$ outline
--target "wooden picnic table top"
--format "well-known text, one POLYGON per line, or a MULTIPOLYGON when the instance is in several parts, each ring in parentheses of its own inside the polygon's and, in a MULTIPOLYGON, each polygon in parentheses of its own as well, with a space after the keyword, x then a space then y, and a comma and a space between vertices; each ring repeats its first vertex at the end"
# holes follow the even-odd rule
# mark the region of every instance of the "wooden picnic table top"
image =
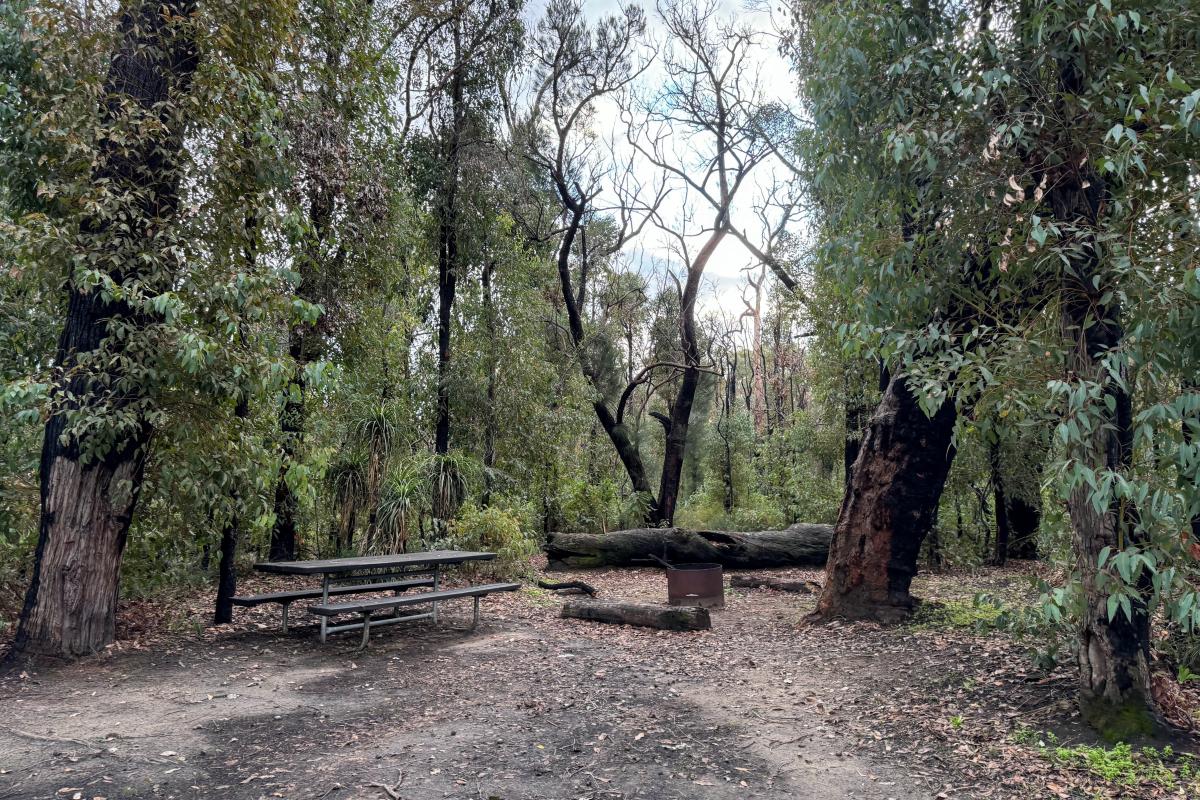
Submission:
POLYGON ((490 552, 439 550, 432 551, 300 561, 262 562, 255 564, 255 569, 263 572, 294 575, 335 574, 370 569, 449 564, 457 564, 469 561, 481 561, 494 559, 497 554, 490 552))

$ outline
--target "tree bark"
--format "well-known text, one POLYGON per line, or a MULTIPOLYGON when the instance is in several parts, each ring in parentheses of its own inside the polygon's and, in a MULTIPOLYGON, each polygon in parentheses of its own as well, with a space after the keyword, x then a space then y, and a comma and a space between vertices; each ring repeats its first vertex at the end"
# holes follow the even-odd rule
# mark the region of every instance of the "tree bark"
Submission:
POLYGON ((438 367, 435 448, 435 454, 446 455, 449 451, 451 421, 450 414, 450 385, 452 315, 459 269, 458 234, 458 196, 461 153, 461 140, 465 123, 464 85, 466 64, 461 59, 460 52, 458 23, 456 20, 454 35, 456 64, 450 82, 450 101, 451 117, 445 156, 445 173, 438 213, 439 246, 438 263, 438 367))
POLYGON ((688 275, 681 298, 680 319, 680 341, 685 365, 679 387, 671 407, 668 423, 664 425, 666 437, 657 508, 657 520, 671 525, 677 504, 692 409, 700 375, 700 354, 698 336, 695 327, 695 306, 702 276, 708 262, 728 231, 721 221, 723 217, 719 215, 719 223, 688 267, 688 275))
MULTIPOLYGON (((107 373, 97 377, 95 358, 100 352, 126 355, 127 338, 108 338, 112 322, 141 327, 151 320, 121 299, 104 300, 99 291, 70 284, 68 310, 55 361, 66 377, 55 393, 67 405, 56 409, 46 426, 40 462, 41 511, 33 574, 19 622, 12 655, 81 656, 101 649, 114 639, 121 556, 141 487, 152 427, 139 408, 146 400, 135 388, 115 397, 105 387, 120 382, 112 367, 98 367, 107 373), (123 411, 137 416, 133 429, 99 455, 85 460, 83 444, 71 432, 67 415, 96 405, 105 414, 123 411)), ((82 221, 81 238, 98 249, 95 263, 110 270, 115 283, 155 279, 127 254, 145 248, 170 225, 179 207, 179 158, 185 121, 177 101, 189 90, 199 57, 189 28, 195 0, 156 0, 132 5, 120 16, 118 45, 109 67, 100 114, 105 131, 99 142, 100 156, 92 174, 94 184, 105 184, 129 227, 118 231, 111 224, 117 210, 82 221), (143 118, 153 118, 156 125, 145 125, 143 118)))
MULTIPOLYGON (((223 528, 221 537, 217 592, 215 601, 214 624, 224 624, 231 623, 233 610, 232 598, 236 595, 236 555, 240 534, 241 518, 239 508, 241 500, 240 492, 235 480, 235 488, 233 494, 231 515, 223 528)), ((243 393, 239 399, 234 413, 235 419, 241 422, 247 419, 249 415, 248 397, 243 393)))
POLYGON ((825 562, 834 529, 828 525, 799 523, 781 531, 745 532, 707 531, 676 528, 648 528, 609 532, 603 535, 551 532, 544 547, 550 569, 561 569, 645 565, 654 555, 675 563, 716 563, 735 568, 758 568, 804 566, 819 566, 825 562))
POLYGON ((938 503, 953 459, 952 437, 957 413, 949 400, 931 417, 927 416, 908 387, 904 375, 892 376, 879 406, 866 428, 848 492, 842 503, 826 567, 826 581, 812 620, 822 621, 840 617, 890 622, 905 618, 915 606, 909 591, 923 540, 932 527, 938 503))
POLYGON ((687 631, 706 630, 711 628, 711 618, 707 608, 686 606, 669 606, 588 600, 574 600, 564 603, 561 617, 615 624, 625 624, 674 631, 687 631))
POLYGON ((990 442, 989 447, 989 463, 993 492, 996 535, 993 562, 996 566, 1004 566, 1008 558, 1011 529, 1009 519, 1009 503, 1006 493, 1001 455, 999 442, 990 442))
POLYGON ((274 521, 269 542, 268 558, 273 561, 294 560, 297 553, 298 499, 286 479, 288 468, 299 460, 305 421, 305 381, 304 376, 305 354, 304 332, 294 327, 289 333, 289 354, 294 363, 294 374, 286 394, 280 417, 280 430, 282 441, 282 450, 279 471, 276 480, 274 503, 274 521))
MULTIPOLYGON (((1085 720, 1107 736, 1124 740, 1161 732, 1166 726, 1158 712, 1150 690, 1150 618, 1145 599, 1151 592, 1151 577, 1146 569, 1139 572, 1128 615, 1120 607, 1110 620, 1107 608, 1109 588, 1103 585, 1098 567, 1100 551, 1108 546, 1115 552, 1145 543, 1145 534, 1138 529, 1138 509, 1116 499, 1100 512, 1092 504, 1092 490, 1085 484, 1074 489, 1068 501, 1077 567, 1082 578, 1085 604, 1077 656, 1080 668, 1080 706, 1085 720)), ((1128 475, 1133 463, 1133 411, 1126 364, 1122 358, 1120 380, 1115 380, 1103 362, 1122 342, 1124 334, 1118 305, 1101 303, 1105 284, 1094 280, 1100 259, 1093 240, 1067 269, 1063 313, 1073 374, 1098 384, 1106 401, 1094 407, 1101 419, 1095 423, 1092 435, 1070 455, 1095 470, 1128 475)), ((1057 219, 1082 227, 1096 223, 1104 194, 1104 180, 1094 173, 1073 179, 1063 177, 1049 198, 1057 219)))

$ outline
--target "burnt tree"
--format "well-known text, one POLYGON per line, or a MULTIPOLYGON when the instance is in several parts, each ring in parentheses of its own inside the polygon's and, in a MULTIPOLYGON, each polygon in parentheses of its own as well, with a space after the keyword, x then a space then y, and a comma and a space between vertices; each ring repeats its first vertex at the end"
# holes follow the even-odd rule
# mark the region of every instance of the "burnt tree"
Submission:
POLYGON ((916 573, 919 550, 934 521, 940 497, 954 457, 952 442, 957 415, 953 402, 947 400, 931 417, 924 412, 903 375, 892 375, 877 410, 866 427, 836 525, 826 567, 826 582, 812 619, 821 621, 839 617, 893 622, 907 616, 915 605, 909 589, 916 573))
MULTIPOLYGON (((149 310, 131 305, 124 294, 108 298, 98 289, 71 280, 68 285, 67 316, 54 359, 62 378, 55 389, 55 408, 46 425, 40 463, 41 511, 33 574, 19 621, 12 653, 70 657, 96 652, 114 639, 121 556, 142 483, 148 448, 154 429, 147 415, 149 398, 127 385, 124 364, 137 357, 137 335, 156 321, 149 310), (114 441, 95 453, 73 428, 72 418, 83 413, 132 419, 120 428, 114 441)), ((182 102, 200 60, 192 31, 195 0, 155 0, 132 4, 122 13, 100 107, 101 134, 91 180, 107 193, 105 212, 82 220, 80 245, 117 286, 140 283, 151 294, 169 288, 169 267, 147 265, 136 256, 167 236, 177 214, 185 120, 182 102), (112 224, 123 216, 125 225, 112 224)))

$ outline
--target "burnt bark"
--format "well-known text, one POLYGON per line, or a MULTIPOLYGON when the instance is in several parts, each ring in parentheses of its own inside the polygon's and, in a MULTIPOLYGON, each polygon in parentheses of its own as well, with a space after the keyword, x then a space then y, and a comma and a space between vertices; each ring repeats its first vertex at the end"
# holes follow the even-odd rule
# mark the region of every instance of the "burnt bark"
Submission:
POLYGON ((1009 512, 1009 501, 1007 497, 999 442, 990 442, 989 447, 989 459, 990 475, 993 492, 994 510, 996 529, 996 538, 992 561, 994 565, 1001 566, 1005 565, 1008 559, 1011 530, 1009 512))
POLYGON ((289 333, 289 354, 294 363, 293 377, 286 394, 280 416, 280 431, 282 442, 281 460, 276 482, 274 502, 274 521, 269 542, 268 557, 271 561, 292 560, 296 558, 299 501, 286 479, 286 474, 290 466, 298 461, 303 438, 305 414, 305 381, 304 377, 305 351, 304 332, 294 327, 289 333))
POLYGON ((678 389, 670 408, 669 421, 664 427, 666 435, 657 509, 657 521, 671 525, 678 498, 681 478, 685 457, 691 415, 700 376, 700 354, 698 336, 695 326, 695 306, 702 276, 708 262, 728 231, 723 214, 718 214, 718 224, 687 269, 688 274, 681 297, 680 322, 680 342, 685 364, 678 389))
POLYGON ((825 561, 834 529, 828 525, 799 523, 781 531, 741 532, 693 530, 679 528, 645 528, 610 532, 604 535, 551 532, 544 547, 550 569, 561 569, 643 565, 650 562, 652 555, 676 563, 711 562, 734 568, 756 568, 802 566, 818 566, 825 561))
MULTIPOLYGON (((115 395, 108 387, 121 383, 120 359, 137 357, 128 351, 129 336, 109 336, 114 326, 136 331, 153 322, 149 314, 116 297, 107 301, 99 291, 70 283, 67 314, 54 361, 64 377, 55 390, 57 405, 46 426, 40 462, 41 510, 33 574, 20 617, 12 655, 73 657, 95 652, 114 640, 121 556, 142 483, 153 427, 142 411, 147 400, 134 386, 115 395), (102 453, 86 459, 83 444, 71 429, 70 415, 90 411, 105 415, 132 414, 136 422, 102 453)), ((117 285, 139 280, 149 292, 166 286, 165 276, 149 274, 133 255, 143 250, 171 226, 179 205, 179 165, 185 119, 177 101, 188 91, 199 59, 190 27, 195 0, 156 0, 130 5, 120 18, 116 50, 107 73, 100 113, 103 128, 92 183, 107 185, 113 207, 81 223, 80 240, 97 255, 93 262, 108 271, 117 285), (120 230, 111 224, 120 213, 126 221, 120 230)))
POLYGON ((915 603, 909 592, 922 542, 933 526, 938 502, 954 457, 952 437, 957 415, 952 401, 945 402, 932 417, 926 415, 902 375, 892 376, 877 410, 867 426, 835 528, 826 569, 826 582, 812 619, 818 622, 840 617, 891 622, 909 615, 915 603))
MULTIPOLYGON (((449 452, 451 427, 450 388, 452 317, 460 266, 459 249, 459 209, 458 198, 461 155, 461 142, 466 122, 464 88, 466 64, 459 57, 450 80, 449 95, 451 117, 445 145, 445 172, 437 214, 439 243, 438 260, 438 346, 437 366, 438 372, 435 437, 435 453, 442 456, 449 452)), ((460 52, 459 33, 456 21, 455 36, 455 56, 460 52)))
MULTIPOLYGON (((236 556, 240 535, 241 520, 239 507, 241 498, 239 490, 234 490, 231 513, 222 530, 220 545, 220 558, 218 568, 218 580, 214 614, 214 624, 226 624, 232 622, 233 607, 232 599, 236 594, 236 556)), ((243 393, 239 399, 234 414, 239 423, 247 419, 249 415, 248 397, 243 393)))

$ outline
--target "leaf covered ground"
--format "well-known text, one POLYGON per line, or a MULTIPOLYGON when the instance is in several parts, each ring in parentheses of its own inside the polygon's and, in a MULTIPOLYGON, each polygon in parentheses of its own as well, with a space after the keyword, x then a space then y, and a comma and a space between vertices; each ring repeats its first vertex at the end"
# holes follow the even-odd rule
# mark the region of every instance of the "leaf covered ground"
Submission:
MULTIPOLYGON (((724 798, 1192 798, 1200 796, 1195 742, 1181 741, 1168 751, 1100 746, 1077 721, 1070 669, 1040 673, 1011 635, 979 625, 969 599, 979 591, 1019 602, 1029 585, 1021 567, 977 573, 922 576, 916 593, 935 602, 908 626, 801 625, 814 596, 761 590, 730 590, 710 632, 671 633, 558 619, 561 597, 535 588, 486 600, 481 627, 468 633, 469 604, 449 605, 443 623, 383 628, 365 652, 350 635, 321 646, 304 624, 281 636, 274 607, 238 611, 235 626, 205 627, 209 598, 200 593, 123 607, 119 643, 101 656, 67 667, 11 671, 0 686, 7 724, 0 731, 0 798, 479 798, 483 799, 724 798)), ((666 595, 661 570, 588 571, 602 598, 659 601, 666 595)), ((770 571, 772 575, 820 581, 819 572, 770 571)), ((280 580, 250 579, 243 591, 285 584, 280 580)))

